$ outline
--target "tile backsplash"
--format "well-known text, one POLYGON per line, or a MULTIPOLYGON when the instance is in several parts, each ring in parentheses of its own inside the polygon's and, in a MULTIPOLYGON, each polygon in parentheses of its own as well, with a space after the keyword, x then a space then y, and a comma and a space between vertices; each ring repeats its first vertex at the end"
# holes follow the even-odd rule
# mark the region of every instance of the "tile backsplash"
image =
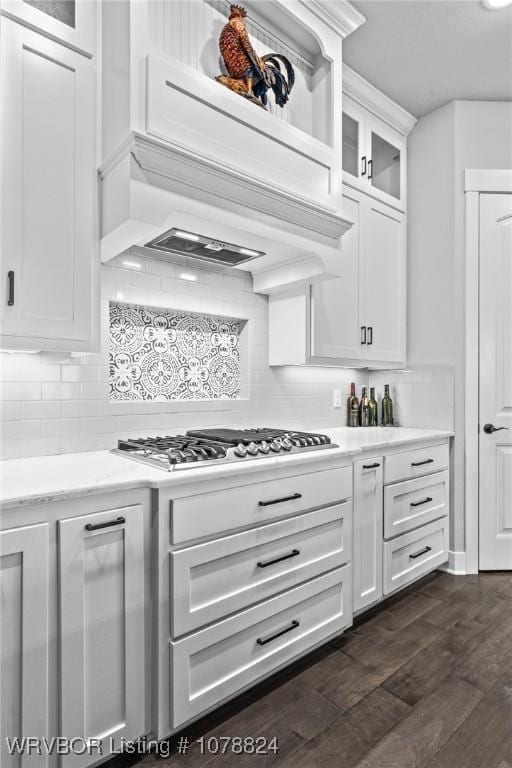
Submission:
POLYGON ((94 354, 72 355, 44 352, 35 355, 0 353, 1 425, 1 458, 12 458, 113 448, 121 437, 164 434, 205 426, 231 425, 236 426, 253 425, 317 428, 344 425, 345 410, 332 408, 333 387, 347 392, 351 381, 367 383, 368 372, 329 368, 268 367, 268 298, 253 292, 251 275, 241 270, 218 271, 197 267, 197 261, 181 265, 131 256, 120 257, 101 268, 101 335, 99 351, 94 354), (245 322, 240 335, 240 397, 230 398, 157 401, 136 400, 115 402, 110 399, 109 364, 109 308, 111 303, 135 305, 186 314, 198 314, 239 319, 245 322))
POLYGON ((240 397, 240 338, 243 322, 233 318, 165 310, 111 302, 109 309, 109 380, 111 401, 154 401, 236 399, 240 397))
POLYGON ((333 388, 341 388, 343 395, 348 394, 350 383, 375 385, 379 395, 385 383, 390 383, 398 420, 404 426, 453 429, 453 371, 446 369, 416 369, 410 372, 373 372, 331 368, 268 367, 268 298, 253 292, 251 276, 241 270, 225 272, 197 268, 194 262, 185 266, 131 256, 129 260, 120 257, 101 268, 101 338, 99 351, 94 354, 72 355, 44 352, 38 354, 0 353, 1 432, 0 453, 3 459, 112 448, 120 437, 164 434, 206 426, 284 426, 308 429, 345 425, 345 408, 333 409, 333 388), (236 399, 111 402, 109 378, 109 307, 112 302, 159 308, 168 311, 246 319, 240 340, 240 385, 240 397, 236 399))

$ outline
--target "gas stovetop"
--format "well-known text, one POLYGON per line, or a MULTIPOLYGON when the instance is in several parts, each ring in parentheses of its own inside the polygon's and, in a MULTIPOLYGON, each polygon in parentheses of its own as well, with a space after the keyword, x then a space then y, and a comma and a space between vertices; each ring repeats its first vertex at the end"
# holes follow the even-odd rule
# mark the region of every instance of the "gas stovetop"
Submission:
POLYGON ((252 459, 259 459, 336 447, 326 435, 289 430, 266 428, 243 430, 218 428, 220 429, 189 430, 185 435, 118 440, 118 448, 112 452, 167 471, 196 467, 206 462, 224 463, 252 459))

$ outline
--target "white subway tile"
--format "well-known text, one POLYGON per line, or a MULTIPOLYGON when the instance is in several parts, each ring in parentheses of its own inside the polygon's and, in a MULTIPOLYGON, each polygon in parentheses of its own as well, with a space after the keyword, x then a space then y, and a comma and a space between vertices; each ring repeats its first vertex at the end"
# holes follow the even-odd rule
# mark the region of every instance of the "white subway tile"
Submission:
POLYGON ((37 420, 21 420, 19 421, 7 421, 2 424, 1 430, 2 440, 8 440, 25 439, 39 437, 41 433, 41 422, 37 420))
POLYGON ((73 419, 62 418, 60 419, 43 420, 41 423, 41 433, 43 437, 54 437, 68 435, 76 435, 81 433, 81 421, 79 418, 73 419))
POLYGON ((80 384, 76 383, 42 383, 42 400, 65 400, 76 399, 80 397, 80 384))
POLYGON ((4 421, 15 420, 19 420, 22 416, 22 403, 15 401, 6 402, 0 403, 0 420, 4 421))
POLYGON ((62 407, 62 418, 81 418, 94 417, 99 415, 100 405, 101 401, 95 400, 72 400, 70 401, 62 402, 61 409, 62 407))
POLYGON ((94 400, 99 400, 108 398, 109 390, 109 385, 107 381, 100 383, 85 383, 78 385, 81 389, 81 398, 87 400, 91 399, 94 400))
POLYGON ((61 416, 61 401, 31 401, 22 403, 21 407, 22 417, 24 419, 59 419, 61 416))
POLYGON ((42 388, 40 382, 32 382, 28 383, 0 383, 0 399, 5 401, 14 400, 40 400, 42 388))

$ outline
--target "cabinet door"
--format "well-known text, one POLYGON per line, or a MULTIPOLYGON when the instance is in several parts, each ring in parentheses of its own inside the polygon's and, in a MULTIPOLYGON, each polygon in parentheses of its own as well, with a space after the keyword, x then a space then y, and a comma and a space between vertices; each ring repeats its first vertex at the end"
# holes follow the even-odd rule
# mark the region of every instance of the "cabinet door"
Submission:
POLYGON ((342 130, 342 157, 343 181, 348 184, 358 186, 362 188, 367 187, 368 162, 369 158, 366 145, 366 111, 349 97, 343 95, 342 130))
POLYGON ((388 204, 404 208, 406 197, 406 139, 382 121, 372 115, 368 115, 366 123, 366 145, 369 158, 367 176, 371 192, 388 204))
POLYGON ((48 733, 48 524, 40 524, 0 532, 0 745, 0 763, 3 768, 42 768, 47 765, 46 755, 10 755, 6 737, 46 737, 48 733))
POLYGON ((383 482, 382 457, 354 461, 354 542, 353 565, 354 612, 363 609, 382 597, 383 509, 383 482))
POLYGON ((2 290, 1 295, 2 347, 31 346, 37 349, 83 349, 91 337, 91 296, 95 254, 93 224, 94 164, 93 147, 95 125, 93 91, 94 69, 86 58, 8 19, 3 18, 1 34, 2 190, 2 290), (8 302, 10 272, 12 273, 10 302, 8 302))
POLYGON ((344 187, 343 205, 344 215, 355 224, 344 236, 342 242, 342 250, 343 276, 316 284, 311 287, 311 356, 335 359, 360 359, 365 348, 361 344, 361 302, 362 302, 360 277, 361 265, 361 242, 363 221, 364 196, 352 189, 344 187))
POLYGON ((364 269, 365 302, 364 314, 367 328, 367 340, 365 357, 369 361, 405 363, 406 286, 405 237, 405 226, 403 214, 368 197, 365 210, 364 251, 365 256, 364 269))
MULTIPOLYGON (((119 748, 120 738, 135 739, 145 733, 144 580, 142 505, 135 505, 59 521, 60 593, 60 631, 61 653, 60 678, 61 706, 61 736, 102 740, 105 755, 112 747, 119 748)), ((92 749, 91 754, 66 756, 64 760, 66 766, 85 766, 98 760, 98 754, 92 749)))
POLYGON ((85 0, 24 0, 0 0, 0 6, 2 11, 43 32, 55 39, 59 40, 89 56, 93 55, 95 48, 96 26, 96 12, 98 3, 85 0))

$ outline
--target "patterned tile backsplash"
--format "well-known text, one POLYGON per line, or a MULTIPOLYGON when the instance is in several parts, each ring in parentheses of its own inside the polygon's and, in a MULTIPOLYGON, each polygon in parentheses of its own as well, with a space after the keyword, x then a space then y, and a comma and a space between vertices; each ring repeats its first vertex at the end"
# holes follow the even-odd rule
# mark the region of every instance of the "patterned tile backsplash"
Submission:
POLYGON ((109 380, 111 401, 159 401, 235 399, 240 398, 240 335, 244 321, 214 315, 196 314, 110 302, 109 331, 109 380))

